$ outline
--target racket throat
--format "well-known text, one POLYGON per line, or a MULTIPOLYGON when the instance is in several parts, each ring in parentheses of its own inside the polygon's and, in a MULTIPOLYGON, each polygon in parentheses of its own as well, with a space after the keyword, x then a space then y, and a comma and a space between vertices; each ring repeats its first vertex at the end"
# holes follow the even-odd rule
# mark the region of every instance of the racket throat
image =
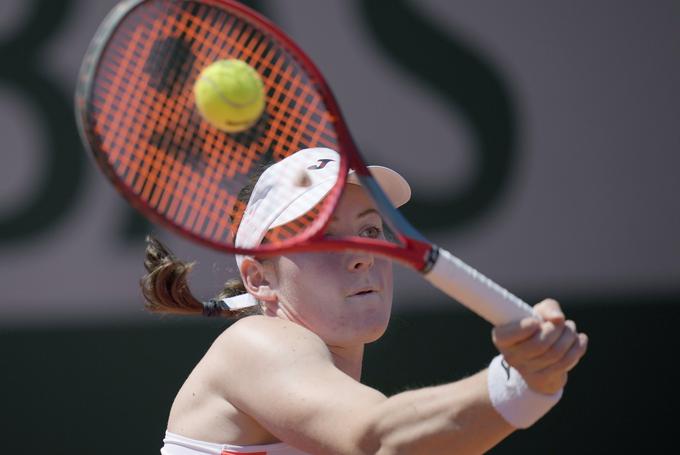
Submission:
POLYGON ((424 267, 420 271, 421 273, 426 274, 430 272, 436 263, 439 258, 440 253, 440 249, 436 245, 432 245, 426 255, 424 263, 424 267))

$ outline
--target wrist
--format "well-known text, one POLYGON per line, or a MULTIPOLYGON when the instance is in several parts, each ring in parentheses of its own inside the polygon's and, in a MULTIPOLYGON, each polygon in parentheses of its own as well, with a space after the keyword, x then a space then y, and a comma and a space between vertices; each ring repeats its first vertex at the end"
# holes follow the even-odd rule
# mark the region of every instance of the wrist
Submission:
POLYGON ((560 399, 563 393, 562 389, 552 394, 544 394, 532 390, 517 371, 506 363, 502 356, 498 354, 492 361, 488 369, 487 378, 489 397, 494 408, 508 423, 517 428, 527 428, 537 421, 551 409, 560 399))

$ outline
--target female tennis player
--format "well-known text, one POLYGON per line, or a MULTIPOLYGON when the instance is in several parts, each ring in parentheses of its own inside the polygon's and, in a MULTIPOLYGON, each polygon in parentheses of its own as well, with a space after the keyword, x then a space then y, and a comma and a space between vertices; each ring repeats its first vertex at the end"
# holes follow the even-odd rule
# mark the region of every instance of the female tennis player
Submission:
MULTIPOLYGON (((149 273, 141 281, 148 309, 155 312, 192 313, 239 318, 219 336, 182 385, 171 408, 162 455, 234 454, 287 455, 312 454, 457 454, 485 452, 519 428, 528 428, 558 403, 569 372, 586 352, 587 336, 577 332, 574 322, 566 320, 557 302, 548 299, 533 307, 543 320, 528 318, 493 328, 492 339, 500 354, 481 372, 448 384, 408 391, 389 397, 361 383, 362 363, 365 345, 380 338, 388 326, 392 301, 392 261, 367 252, 299 253, 266 258, 236 257, 242 281, 230 282, 217 298, 203 303, 192 296, 185 281, 191 265, 179 261, 158 242, 149 238, 145 265, 149 273)), ((249 204, 237 230, 236 245, 249 246, 266 242, 268 233, 310 211, 330 187, 310 184, 302 197, 285 201, 286 193, 271 184, 302 162, 321 172, 333 172, 320 164, 336 155, 330 149, 305 149, 267 168, 242 197, 249 204)), ((351 174, 347 186, 325 235, 383 238, 386 233, 376 207, 351 174)), ((378 166, 368 167, 395 206, 403 205, 411 197, 408 183, 393 170, 378 166)))

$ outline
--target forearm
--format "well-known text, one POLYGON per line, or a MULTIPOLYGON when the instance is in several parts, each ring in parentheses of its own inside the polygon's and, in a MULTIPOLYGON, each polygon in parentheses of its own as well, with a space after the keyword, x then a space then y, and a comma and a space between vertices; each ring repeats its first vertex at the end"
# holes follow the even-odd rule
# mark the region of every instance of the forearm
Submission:
POLYGON ((485 452, 509 435, 514 429, 494 409, 489 399, 487 384, 487 372, 485 370, 472 376, 454 383, 405 392, 391 397, 378 407, 372 416, 371 433, 378 455, 388 455, 405 453, 432 455, 442 453, 472 454, 485 452))

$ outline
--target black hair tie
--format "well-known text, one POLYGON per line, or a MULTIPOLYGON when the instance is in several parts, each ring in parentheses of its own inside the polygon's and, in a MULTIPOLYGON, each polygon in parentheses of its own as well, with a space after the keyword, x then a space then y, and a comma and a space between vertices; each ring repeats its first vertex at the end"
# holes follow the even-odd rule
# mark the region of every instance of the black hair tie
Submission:
POLYGON ((210 299, 202 302, 203 308, 203 316, 210 317, 219 316, 223 310, 229 310, 228 306, 223 300, 219 299, 210 299))

